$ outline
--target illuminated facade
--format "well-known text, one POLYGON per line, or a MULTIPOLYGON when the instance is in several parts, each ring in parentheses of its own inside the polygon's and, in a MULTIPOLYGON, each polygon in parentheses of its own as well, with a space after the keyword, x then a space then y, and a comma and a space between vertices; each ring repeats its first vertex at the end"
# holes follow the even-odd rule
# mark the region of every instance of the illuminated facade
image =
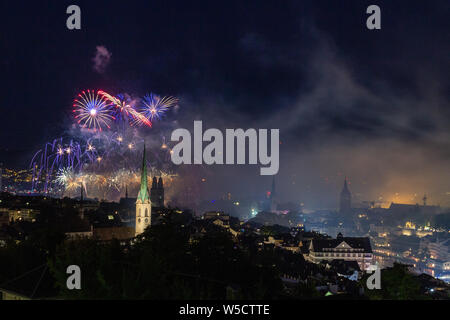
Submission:
POLYGON ((152 206, 156 208, 163 208, 164 206, 164 192, 163 181, 161 177, 157 180, 157 178, 153 176, 151 191, 151 198, 152 206))
POLYGON ((339 233, 336 239, 313 239, 310 244, 309 253, 306 258, 308 260, 314 263, 319 263, 322 261, 342 260, 347 261, 356 261, 362 270, 366 270, 372 263, 373 256, 369 238, 343 237, 341 233, 339 233))
POLYGON ((428 248, 430 255, 430 259, 440 261, 444 261, 442 262, 448 261, 449 257, 447 242, 450 240, 448 239, 444 241, 440 241, 432 242, 428 244, 428 248))

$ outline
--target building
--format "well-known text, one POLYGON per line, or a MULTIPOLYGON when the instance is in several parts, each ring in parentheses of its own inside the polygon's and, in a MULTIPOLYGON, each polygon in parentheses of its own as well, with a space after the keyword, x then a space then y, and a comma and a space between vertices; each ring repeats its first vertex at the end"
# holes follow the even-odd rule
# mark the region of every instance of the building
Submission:
POLYGON ((230 216, 221 211, 212 211, 204 213, 203 218, 205 220, 212 220, 215 224, 222 225, 226 227, 229 227, 230 223, 230 216))
POLYGON ((430 254, 430 259, 444 262, 448 260, 449 258, 448 250, 448 246, 447 243, 450 239, 446 239, 448 240, 442 241, 437 240, 436 242, 432 242, 428 243, 428 250, 430 254))
POLYGON ((20 274, 4 283, 0 286, 0 300, 54 300, 57 298, 58 292, 57 288, 53 285, 51 285, 54 281, 47 267, 47 264, 43 264, 35 268, 24 273, 20 274))
POLYGON ((146 152, 145 146, 144 144, 143 159, 141 173, 141 181, 140 188, 136 202, 136 213, 135 232, 135 236, 143 233, 147 226, 151 226, 151 213, 152 207, 151 203, 149 189, 148 191, 147 175, 146 152))
POLYGON ((93 226, 91 225, 79 225, 75 227, 72 227, 69 231, 65 232, 66 237, 69 241, 70 240, 91 239, 93 236, 93 226))
POLYGON ((120 208, 119 213, 121 218, 124 223, 130 223, 133 228, 134 228, 135 213, 135 209, 137 198, 132 198, 128 196, 128 188, 126 185, 125 196, 125 197, 120 198, 119 202, 120 208))
POLYGON ((32 208, 20 207, 22 208, 17 208, 9 209, 9 219, 11 222, 22 221, 34 222, 36 220, 36 216, 40 213, 40 210, 32 208))
POLYGON ((110 241, 114 239, 118 240, 125 243, 135 237, 135 231, 133 227, 121 226, 113 226, 109 227, 97 228, 93 229, 93 238, 100 241, 110 241))
POLYGON ((203 214, 202 220, 223 228, 232 234, 235 239, 240 233, 240 223, 238 219, 230 217, 230 215, 226 214, 222 211, 210 211, 203 214))
POLYGON ((81 239, 90 238, 89 239, 93 237, 93 226, 88 219, 84 219, 84 217, 80 215, 71 215, 65 217, 63 221, 64 221, 62 228, 68 240, 77 240, 81 239))
POLYGON ((323 261, 341 260, 348 261, 356 261, 362 270, 366 270, 371 265, 373 257, 370 239, 366 237, 358 238, 360 237, 344 237, 340 232, 336 239, 312 239, 310 243, 309 252, 305 258, 314 263, 319 263, 323 261))
POLYGON ((151 199, 152 207, 159 208, 163 208, 164 206, 164 192, 163 181, 161 177, 157 180, 157 178, 153 177, 152 185, 151 190, 151 199))
MULTIPOLYGON (((430 216, 437 214, 441 212, 440 206, 432 205, 427 205, 425 199, 423 205, 415 204, 406 204, 394 203, 392 202, 389 208, 389 214, 395 215, 400 216, 398 215, 409 216, 418 214, 422 214, 430 216)), ((423 198, 426 199, 426 197, 423 198)))
POLYGON ((345 178, 343 188, 340 194, 339 212, 342 213, 349 213, 351 210, 351 193, 349 190, 347 182, 347 178, 345 178))

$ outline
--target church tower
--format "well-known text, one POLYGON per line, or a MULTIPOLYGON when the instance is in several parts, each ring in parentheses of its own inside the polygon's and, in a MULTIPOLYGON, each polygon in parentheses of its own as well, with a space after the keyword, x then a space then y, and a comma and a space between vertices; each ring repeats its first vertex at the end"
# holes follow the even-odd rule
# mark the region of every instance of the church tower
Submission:
POLYGON ((150 191, 150 195, 153 208, 154 207, 156 207, 157 198, 158 194, 157 182, 157 178, 153 176, 151 189, 150 191))
POLYGON ((143 160, 142 164, 141 177, 141 181, 140 188, 136 202, 136 221, 135 234, 136 236, 144 232, 147 226, 151 226, 151 207, 150 194, 148 189, 147 178, 146 152, 145 145, 144 144, 143 160))
POLYGON ((158 179, 155 177, 153 177, 152 185, 151 190, 151 198, 152 206, 156 208, 163 208, 164 206, 164 192, 163 181, 161 177, 158 179))
POLYGON ((344 185, 340 195, 340 201, 339 212, 342 213, 349 213, 351 210, 351 194, 348 188, 347 179, 348 178, 345 178, 344 183, 344 185))
POLYGON ((277 197, 275 185, 275 177, 273 177, 271 191, 269 201, 270 208, 270 212, 275 212, 277 209, 277 197))

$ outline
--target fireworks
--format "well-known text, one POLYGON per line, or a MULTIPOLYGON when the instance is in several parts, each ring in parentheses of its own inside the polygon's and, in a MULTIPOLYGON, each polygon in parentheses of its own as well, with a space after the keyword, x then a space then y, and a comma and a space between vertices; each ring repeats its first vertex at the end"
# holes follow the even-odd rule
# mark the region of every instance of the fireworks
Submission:
POLYGON ((144 105, 141 112, 149 119, 153 122, 155 118, 159 120, 168 109, 177 105, 178 103, 178 99, 173 97, 164 97, 162 98, 152 93, 146 95, 142 100, 143 105, 144 105))
POLYGON ((87 128, 101 131, 103 127, 110 128, 110 124, 112 120, 127 122, 131 125, 139 126, 144 125, 151 127, 154 120, 156 119, 160 120, 161 118, 168 109, 178 104, 178 99, 173 97, 161 97, 152 93, 145 96, 142 100, 143 107, 140 112, 133 107, 130 98, 123 94, 119 94, 114 96, 104 91, 100 90, 96 93, 88 89, 87 92, 83 91, 74 102, 74 111, 77 115, 75 117, 80 125, 87 128))
POLYGON ((112 114, 111 107, 110 105, 104 97, 98 93, 97 94, 92 90, 87 90, 78 95, 78 99, 75 99, 73 105, 74 109, 75 117, 80 125, 85 128, 102 131, 102 127, 110 128, 110 123, 114 118, 112 114))
MULTIPOLYGON (((131 129, 124 133, 120 133, 109 131, 97 132, 93 135, 92 133, 85 133, 78 137, 80 140, 87 139, 79 142, 72 140, 64 142, 63 138, 56 139, 48 143, 36 153, 31 162, 31 166, 33 174, 32 183, 32 190, 53 194, 57 194, 64 189, 70 193, 75 191, 82 183, 87 193, 88 189, 95 190, 93 194, 103 198, 116 198, 120 190, 124 189, 127 183, 136 184, 138 175, 130 174, 124 172, 133 172, 134 168, 138 169, 141 164, 143 140, 137 136, 135 131, 131 129)), ((156 173, 159 169, 159 174, 170 172, 165 155, 168 149, 159 149, 157 140, 152 143, 154 147, 150 152, 152 161, 148 166, 156 173)))
POLYGON ((40 183, 44 183, 44 190, 46 193, 51 185, 54 172, 62 168, 67 167, 76 170, 80 169, 82 165, 86 162, 85 157, 89 158, 90 152, 83 152, 80 144, 72 140, 64 146, 62 138, 60 138, 46 144, 43 149, 39 150, 34 156, 30 166, 33 170, 32 183, 32 189, 35 189, 36 185, 40 183))
POLYGON ((43 148, 35 153, 30 164, 32 171, 32 191, 47 194, 73 196, 79 194, 81 187, 85 192, 86 196, 115 200, 123 195, 123 191, 127 187, 131 190, 139 186, 139 170, 142 159, 142 148, 145 140, 150 155, 148 166, 152 176, 172 177, 172 164, 167 157, 170 153, 170 146, 166 144, 164 136, 161 132, 150 135, 138 126, 151 126, 151 119, 159 119, 163 112, 174 105, 178 100, 174 98, 160 98, 154 95, 149 95, 144 98, 147 103, 146 108, 153 106, 158 110, 158 114, 153 116, 143 111, 137 111, 134 106, 139 99, 131 99, 129 95, 119 94, 114 96, 104 91, 86 90, 79 94, 74 103, 74 110, 75 118, 79 126, 73 127, 67 132, 67 137, 61 137, 45 144, 43 148), (163 140, 161 147, 161 136, 163 140))
MULTIPOLYGON (((105 172, 104 174, 88 173, 77 173, 69 168, 62 168, 57 172, 55 182, 63 188, 66 195, 78 195, 82 187, 87 197, 90 196, 99 196, 103 198, 111 198, 115 194, 121 195, 122 190, 126 187, 137 189, 140 183, 140 173, 135 170, 122 169, 111 172, 105 172)), ((170 186, 177 175, 155 170, 151 168, 149 177, 149 181, 152 176, 161 176, 164 180, 166 186, 170 186)))
POLYGON ((79 188, 83 186, 84 187, 83 175, 77 174, 72 170, 68 168, 63 168, 58 171, 56 178, 56 182, 62 186, 64 186, 66 191, 75 191, 79 188))
POLYGON ((130 124, 135 125, 140 125, 144 124, 151 127, 151 121, 147 119, 144 115, 135 110, 130 104, 128 100, 125 96, 121 94, 115 97, 103 91, 99 91, 99 94, 108 101, 115 107, 118 114, 117 119, 130 119, 130 124))

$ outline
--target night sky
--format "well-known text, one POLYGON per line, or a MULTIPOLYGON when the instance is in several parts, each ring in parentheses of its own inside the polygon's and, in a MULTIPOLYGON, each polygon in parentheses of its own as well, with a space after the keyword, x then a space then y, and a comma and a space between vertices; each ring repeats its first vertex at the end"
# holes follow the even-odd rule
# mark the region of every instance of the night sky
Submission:
MULTIPOLYGON (((6 0, 1 3, 1 85, 0 160, 10 167, 26 167, 33 153, 44 143, 62 134, 70 122, 72 100, 80 90, 91 88, 142 95, 149 91, 180 97, 181 102, 177 118, 180 127, 191 129, 194 119, 203 121, 204 127, 233 128, 280 128, 280 172, 276 178, 281 200, 304 202, 309 208, 334 207, 344 176, 349 176, 351 191, 358 200, 386 199, 414 203, 413 194, 417 194, 417 202, 426 192, 431 203, 450 205, 450 169, 449 5, 449 1, 223 1, 43 1, 23 2, 6 0), (375 3, 381 7, 382 30, 366 29, 366 7, 375 3), (80 5, 82 20, 81 30, 68 30, 66 8, 72 4, 80 5), (95 69, 93 60, 97 46, 104 46, 112 56, 101 71, 95 69)), ((271 177, 259 177, 259 166, 214 166, 211 196, 226 191, 245 196, 259 194, 270 187, 271 177)))

